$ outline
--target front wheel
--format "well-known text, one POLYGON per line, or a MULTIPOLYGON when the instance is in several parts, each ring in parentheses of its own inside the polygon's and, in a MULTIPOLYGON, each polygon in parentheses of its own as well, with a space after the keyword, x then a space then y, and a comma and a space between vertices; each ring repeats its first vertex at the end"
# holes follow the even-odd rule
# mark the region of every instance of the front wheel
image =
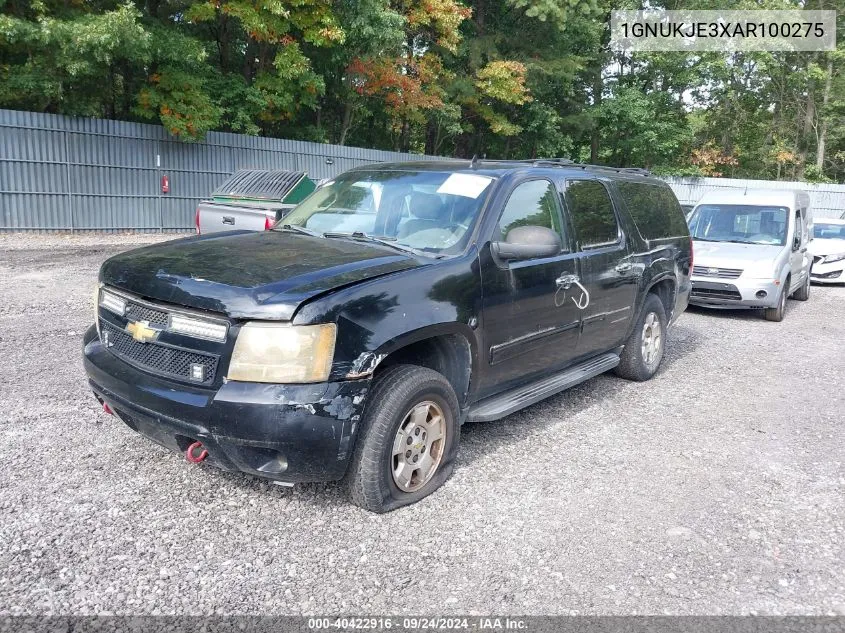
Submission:
POLYGON ((615 370, 616 374, 627 379, 637 381, 645 381, 652 377, 656 372, 664 355, 667 326, 667 320, 662 302, 656 295, 651 293, 647 296, 638 319, 631 334, 626 342, 620 358, 620 363, 615 370))
POLYGON ((409 365, 396 365, 387 369, 376 377, 364 414, 360 433, 345 481, 352 503, 371 511, 381 513, 414 503, 435 491, 447 480, 451 473, 459 442, 460 429, 458 400, 451 385, 442 374, 427 368, 409 365))
POLYGON ((785 312, 789 285, 790 281, 787 279, 784 287, 779 294, 777 306, 773 308, 768 308, 764 309, 764 319, 775 322, 780 322, 783 320, 785 312))
POLYGON ((810 296, 810 277, 808 272, 806 276, 804 284, 794 293, 793 298, 799 301, 807 301, 810 296))

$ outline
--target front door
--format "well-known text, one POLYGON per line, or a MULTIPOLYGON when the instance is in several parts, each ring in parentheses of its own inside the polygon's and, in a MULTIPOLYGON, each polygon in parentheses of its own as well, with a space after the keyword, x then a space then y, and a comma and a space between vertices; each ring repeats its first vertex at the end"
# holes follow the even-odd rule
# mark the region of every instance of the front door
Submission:
POLYGON ((802 216, 800 209, 795 210, 792 222, 793 224, 790 259, 791 277, 791 285, 790 292, 796 288, 800 288, 809 272, 810 264, 810 257, 807 253, 807 249, 809 237, 809 232, 805 230, 806 224, 802 216))
POLYGON ((577 275, 578 259, 562 222, 557 189, 549 179, 542 178, 524 181, 515 185, 500 215, 492 241, 504 240, 511 229, 520 226, 534 225, 553 229, 561 235, 563 248, 556 256, 521 261, 501 262, 492 254, 488 244, 481 251, 485 345, 489 366, 479 387, 479 396, 484 397, 565 365, 575 355, 579 328, 580 310, 572 299, 572 293, 564 289, 566 279, 577 275))
POLYGON ((572 222, 580 260, 580 282, 588 295, 581 304, 583 308, 580 339, 577 348, 578 356, 586 356, 612 349, 623 342, 634 314, 640 271, 629 259, 628 241, 620 226, 614 204, 604 184, 595 178, 567 180, 564 197, 566 210, 572 222))

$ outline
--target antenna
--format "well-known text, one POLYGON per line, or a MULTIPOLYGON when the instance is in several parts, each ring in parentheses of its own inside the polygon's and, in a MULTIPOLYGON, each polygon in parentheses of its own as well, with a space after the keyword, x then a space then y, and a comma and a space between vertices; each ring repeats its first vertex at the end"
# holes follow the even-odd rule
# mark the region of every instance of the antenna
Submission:
POLYGON ((477 168, 478 157, 477 154, 474 154, 470 162, 469 168, 473 169, 477 168))

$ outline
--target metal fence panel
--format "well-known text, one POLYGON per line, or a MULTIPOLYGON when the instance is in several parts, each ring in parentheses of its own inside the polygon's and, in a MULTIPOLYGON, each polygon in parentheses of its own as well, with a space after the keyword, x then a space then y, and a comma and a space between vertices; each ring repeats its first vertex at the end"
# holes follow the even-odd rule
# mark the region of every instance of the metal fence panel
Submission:
POLYGON ((845 185, 839 184, 815 184, 793 181, 776 181, 710 178, 686 178, 664 178, 676 194, 681 204, 696 204, 706 192, 725 190, 746 190, 750 192, 756 189, 804 190, 809 193, 814 218, 829 217, 841 217, 845 211, 845 185))
POLYGON ((186 143, 172 138, 159 126, 119 121, 75 118, 41 113, 0 110, 0 230, 192 230, 196 205, 238 168, 306 170, 311 178, 321 181, 360 164, 429 158, 416 155, 297 141, 212 132, 202 143, 186 143), (168 177, 169 193, 161 192, 161 179, 168 177))
MULTIPOLYGON (((78 118, 0 109, 0 230, 192 230, 196 205, 238 168, 305 170, 315 180, 328 179, 355 166, 382 162, 435 160, 439 157, 216 132, 209 133, 203 143, 183 143, 168 135, 162 127, 130 122, 78 118), (169 193, 161 193, 161 177, 168 176, 169 193)), ((809 191, 816 217, 839 217, 845 210, 845 185, 704 178, 666 178, 682 203, 694 204, 707 191, 723 189, 803 189, 809 191)))

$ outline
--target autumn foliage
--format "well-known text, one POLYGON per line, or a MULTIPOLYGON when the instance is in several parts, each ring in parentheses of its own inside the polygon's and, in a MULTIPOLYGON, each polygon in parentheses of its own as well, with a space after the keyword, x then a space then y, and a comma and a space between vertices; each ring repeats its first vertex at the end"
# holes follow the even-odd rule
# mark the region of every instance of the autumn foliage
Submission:
MULTIPOLYGON (((214 130, 443 155, 524 158, 558 156, 613 165, 646 167, 667 174, 845 181, 845 38, 838 38, 837 50, 805 52, 620 53, 608 44, 609 13, 627 4, 616 0, 9 0, 0 3, 0 107, 158 123, 179 140, 194 141, 214 130)), ((702 9, 701 0, 675 0, 672 9, 702 9)), ((767 0, 767 8, 795 7, 795 0, 767 0)))

